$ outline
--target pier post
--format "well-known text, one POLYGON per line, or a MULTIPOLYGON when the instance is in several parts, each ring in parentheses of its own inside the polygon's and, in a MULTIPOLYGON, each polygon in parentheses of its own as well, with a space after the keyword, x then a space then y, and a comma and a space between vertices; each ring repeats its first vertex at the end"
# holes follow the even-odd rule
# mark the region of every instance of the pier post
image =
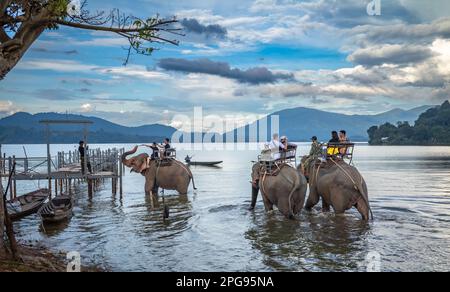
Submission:
POLYGON ((4 226, 5 221, 4 208, 4 193, 1 177, 0 179, 0 253, 4 252, 4 239, 3 241, 4 236, 5 224, 4 226))
POLYGON ((88 196, 91 197, 93 196, 93 183, 91 179, 88 179, 88 196))
POLYGON ((119 189, 120 195, 121 200, 123 196, 123 166, 122 162, 120 158, 123 153, 124 149, 123 148, 120 152, 120 155, 118 160, 119 166, 119 185, 120 191, 119 189))
MULTIPOLYGON (((14 170, 12 178, 12 195, 14 200, 17 196, 17 192, 16 187, 17 189, 16 174, 16 167, 14 167, 14 170)), ((13 156, 13 166, 16 166, 16 158, 17 157, 13 156)))

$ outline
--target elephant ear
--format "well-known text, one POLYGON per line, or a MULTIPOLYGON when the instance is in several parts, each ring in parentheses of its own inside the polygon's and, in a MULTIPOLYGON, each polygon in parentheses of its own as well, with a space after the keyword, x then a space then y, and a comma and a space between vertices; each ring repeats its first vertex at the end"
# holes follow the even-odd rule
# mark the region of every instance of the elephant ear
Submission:
POLYGON ((144 160, 142 164, 141 163, 140 173, 142 173, 146 170, 150 168, 150 158, 148 157, 144 157, 143 160, 144 160))

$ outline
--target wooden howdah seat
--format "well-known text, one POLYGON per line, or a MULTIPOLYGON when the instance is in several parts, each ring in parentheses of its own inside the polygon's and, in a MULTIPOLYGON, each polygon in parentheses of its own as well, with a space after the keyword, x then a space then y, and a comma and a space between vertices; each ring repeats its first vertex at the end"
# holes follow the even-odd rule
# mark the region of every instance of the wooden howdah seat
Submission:
POLYGON ((353 155, 355 147, 355 143, 330 143, 326 145, 327 149, 326 150, 326 154, 327 160, 336 160, 334 161, 341 160, 348 160, 350 164, 353 160, 353 155))
POLYGON ((176 149, 172 148, 165 150, 164 155, 164 156, 162 159, 161 157, 157 159, 158 165, 160 167, 162 167, 171 166, 176 159, 177 155, 176 149))
POLYGON ((276 176, 283 167, 289 165, 296 165, 296 157, 297 145, 289 145, 287 150, 279 151, 274 151, 266 149, 262 151, 261 155, 258 156, 258 162, 261 164, 262 172, 267 175, 276 176))

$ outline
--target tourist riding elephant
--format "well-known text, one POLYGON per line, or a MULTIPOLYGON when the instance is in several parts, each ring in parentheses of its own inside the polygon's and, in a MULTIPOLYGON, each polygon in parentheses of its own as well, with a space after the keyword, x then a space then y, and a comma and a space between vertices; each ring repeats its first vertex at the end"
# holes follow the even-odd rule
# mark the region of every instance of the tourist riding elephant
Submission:
POLYGON ((157 196, 157 191, 159 187, 166 190, 175 190, 182 195, 186 195, 191 181, 192 180, 194 189, 196 189, 194 180, 190 169, 180 162, 176 160, 172 160, 172 164, 165 166, 158 166, 158 161, 150 159, 148 154, 144 153, 131 158, 127 159, 128 156, 137 153, 138 145, 133 150, 124 153, 121 158, 124 165, 132 169, 131 171, 142 174, 146 178, 145 189, 146 195, 153 194, 157 196))
POLYGON ((264 175, 261 163, 256 163, 252 169, 252 198, 251 211, 255 208, 259 191, 261 191, 266 211, 268 212, 273 210, 273 206, 276 205, 280 212, 288 218, 292 219, 300 213, 304 205, 307 189, 307 182, 304 176, 294 168, 287 166, 282 167, 278 174, 276 176, 270 175, 264 175))
MULTIPOLYGON (((373 217, 368 196, 368 189, 365 180, 356 168, 342 161, 334 160, 319 163, 319 159, 311 163, 308 170, 310 193, 306 203, 305 209, 310 210, 319 203, 320 198, 322 198, 322 207, 323 211, 329 211, 331 206, 334 210, 336 214, 342 214, 353 207, 357 209, 365 221, 369 220, 369 214, 373 217)), ((303 158, 302 163, 306 160, 303 158)))

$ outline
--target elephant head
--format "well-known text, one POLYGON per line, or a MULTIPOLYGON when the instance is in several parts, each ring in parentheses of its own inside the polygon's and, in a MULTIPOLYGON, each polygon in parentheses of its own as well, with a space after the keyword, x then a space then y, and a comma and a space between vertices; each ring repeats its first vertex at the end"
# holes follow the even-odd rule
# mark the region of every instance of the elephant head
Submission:
POLYGON ((260 180, 261 164, 259 163, 255 163, 252 168, 252 175, 251 173, 252 181, 252 185, 254 189, 255 189, 259 188, 258 184, 259 178, 260 180))
POLYGON ((124 153, 121 158, 123 164, 128 167, 131 168, 131 172, 134 172, 143 174, 145 170, 149 168, 149 155, 144 153, 127 159, 128 156, 136 153, 139 146, 135 146, 132 150, 124 153))

